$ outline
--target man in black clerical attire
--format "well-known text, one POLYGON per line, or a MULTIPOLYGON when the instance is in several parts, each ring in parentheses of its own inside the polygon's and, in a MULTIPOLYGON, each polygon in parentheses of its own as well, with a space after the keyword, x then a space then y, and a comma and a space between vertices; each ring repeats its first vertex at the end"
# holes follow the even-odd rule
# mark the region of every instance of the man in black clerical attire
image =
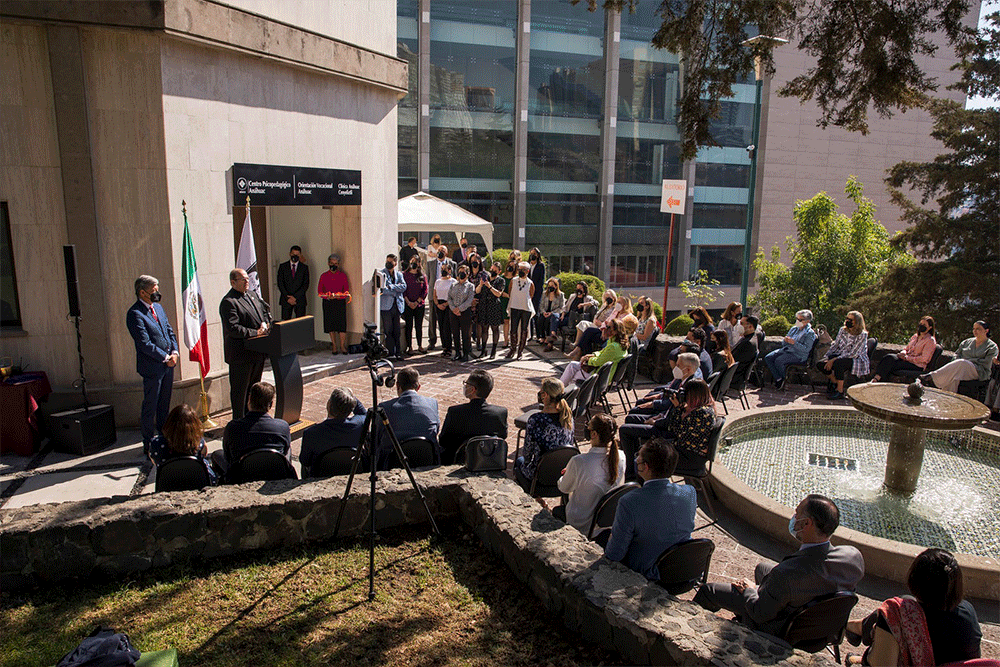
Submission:
POLYGON ((249 289, 249 278, 245 270, 237 268, 230 272, 231 289, 222 299, 219 310, 224 334, 224 358, 230 369, 230 395, 234 419, 242 418, 246 414, 247 396, 250 386, 260 381, 265 358, 263 353, 245 349, 245 341, 249 338, 267 333, 271 320, 269 308, 254 291, 249 289))
POLYGON ((306 296, 310 282, 309 267, 302 261, 300 245, 293 245, 290 249, 289 261, 279 265, 277 276, 277 285, 280 293, 281 315, 282 320, 291 319, 294 311, 294 317, 301 317, 305 315, 307 300, 306 296))

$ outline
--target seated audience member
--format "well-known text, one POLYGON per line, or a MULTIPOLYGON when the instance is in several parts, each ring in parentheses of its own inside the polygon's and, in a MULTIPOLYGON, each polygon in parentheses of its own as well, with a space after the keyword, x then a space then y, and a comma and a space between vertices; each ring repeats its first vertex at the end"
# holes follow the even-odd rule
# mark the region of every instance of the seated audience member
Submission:
POLYGON ((589 422, 591 448, 588 452, 572 457, 558 482, 558 489, 569 497, 566 504, 555 507, 552 513, 558 518, 568 523, 585 535, 589 530, 597 504, 605 493, 624 482, 625 460, 620 454, 616 437, 617 425, 613 417, 605 413, 598 413, 589 422))
POLYGON ((912 336, 904 349, 897 354, 887 354, 879 362, 871 381, 876 382, 889 379, 895 373, 899 371, 924 371, 934 354, 937 345, 934 319, 930 316, 925 316, 920 319, 916 333, 912 336))
POLYGON ((248 412, 244 417, 230 421, 224 429, 222 457, 218 457, 218 452, 213 452, 212 459, 217 468, 226 471, 248 453, 260 449, 274 449, 289 459, 291 442, 289 424, 283 420, 271 417, 268 412, 272 407, 276 388, 266 382, 257 382, 249 389, 248 412))
POLYGON ((690 380, 700 379, 699 357, 693 353, 682 353, 679 357, 672 373, 674 378, 669 384, 658 388, 644 396, 638 404, 629 412, 629 416, 626 420, 627 423, 640 423, 645 420, 645 416, 665 412, 670 409, 671 405, 668 394, 664 394, 668 390, 678 390, 683 388, 690 380), (636 420, 631 418, 636 415, 643 418, 636 420))
POLYGON ((765 362, 772 376, 775 388, 779 389, 783 386, 785 378, 785 370, 789 365, 803 363, 808 359, 816 337, 816 331, 811 327, 812 311, 804 309, 796 313, 796 323, 789 331, 783 340, 783 345, 765 356, 765 362))
POLYGON ((668 362, 673 369, 679 355, 686 352, 691 352, 699 355, 700 365, 700 373, 702 377, 707 379, 712 374, 713 364, 712 357, 706 349, 706 335, 701 327, 692 327, 687 333, 685 338, 678 347, 674 348, 668 355, 668 362))
POLYGON ((714 320, 704 307, 698 307, 688 311, 688 315, 692 318, 695 328, 699 328, 705 333, 703 347, 707 348, 709 354, 714 352, 714 342, 711 335, 715 331, 714 320))
POLYGON ((733 377, 731 387, 743 387, 757 357, 758 347, 758 339, 756 332, 759 322, 755 316, 748 315, 741 318, 738 327, 742 334, 738 341, 731 351, 734 361, 739 365, 733 377))
POLYGON ((538 324, 540 328, 539 337, 547 344, 545 350, 550 351, 554 350, 552 344, 558 331, 561 316, 566 304, 565 296, 561 290, 561 285, 559 279, 555 277, 550 277, 547 282, 545 290, 540 301, 540 311, 538 319, 538 324))
POLYGON ((218 483, 218 475, 207 458, 208 453, 203 436, 203 425, 195 410, 185 403, 174 407, 168 415, 162 428, 162 434, 156 434, 150 442, 149 455, 157 468, 170 459, 180 456, 194 456, 203 462, 213 485, 218 483))
POLYGON ((439 437, 441 451, 442 463, 448 465, 455 463, 455 455, 462 444, 470 438, 477 436, 495 436, 506 440, 508 429, 508 408, 485 403, 494 386, 493 376, 483 370, 474 370, 463 383, 465 397, 469 399, 467 403, 456 405, 448 408, 439 437))
MULTIPOLYGON (((570 295, 564 306, 559 328, 568 327, 575 327, 582 321, 591 321, 590 315, 596 314, 598 303, 588 292, 588 285, 584 282, 577 282, 574 293, 570 295)), ((554 337, 553 342, 558 339, 554 337)))
POLYGON ((651 342, 656 334, 659 330, 659 326, 655 314, 652 301, 646 296, 642 296, 637 301, 635 309, 639 322, 633 338, 637 343, 639 354, 648 349, 651 342))
POLYGON ((733 301, 729 304, 723 313, 716 329, 725 332, 729 339, 730 344, 730 348, 734 348, 742 337, 744 333, 744 328, 740 322, 743 312, 742 303, 733 301))
POLYGON ((613 376, 619 362, 625 355, 629 345, 627 336, 624 331, 624 325, 617 320, 611 320, 603 330, 601 335, 606 342, 605 346, 599 353, 584 355, 579 362, 575 361, 569 362, 561 377, 561 382, 566 386, 576 381, 585 379, 607 362, 613 362, 611 374, 613 376))
MULTIPOLYGON (((580 336, 576 345, 578 350, 584 354, 588 354, 599 351, 603 348, 605 339, 602 335, 604 330, 613 322, 622 323, 626 317, 633 317, 632 312, 631 300, 625 296, 619 296, 612 312, 612 316, 599 325, 590 327, 580 336)), ((628 349, 627 343, 624 349, 628 349)))
POLYGON ((956 393, 960 381, 976 380, 985 381, 990 378, 992 360, 998 357, 998 345, 989 338, 990 330, 983 320, 974 323, 972 330, 973 337, 963 340, 955 354, 955 359, 935 371, 919 376, 923 384, 956 393))
POLYGON ((572 414, 564 397, 564 385, 558 379, 548 378, 542 381, 541 389, 538 393, 538 399, 542 406, 542 411, 531 415, 528 420, 524 440, 524 455, 518 457, 514 465, 515 479, 525 491, 529 491, 540 458, 544 453, 558 448, 574 446, 574 424, 572 414))
POLYGON ((777 563, 770 561, 759 563, 755 569, 755 583, 744 579, 731 584, 708 583, 700 587, 693 601, 710 611, 717 611, 721 608, 733 612, 751 628, 779 636, 789 616, 815 598, 841 591, 853 591, 864 574, 864 561, 860 552, 852 546, 832 546, 829 539, 839 524, 839 510, 835 503, 825 496, 810 494, 800 502, 789 522, 789 531, 802 545, 799 550, 777 563))
POLYGON ((299 458, 302 468, 302 478, 313 476, 313 468, 327 451, 338 448, 357 449, 361 441, 367 411, 365 407, 354 395, 349 388, 337 388, 332 391, 326 406, 327 419, 307 428, 303 433, 299 458))
MULTIPOLYGON (((702 380, 693 378, 684 384, 682 391, 666 392, 669 408, 665 411, 644 419, 627 417, 626 424, 620 428, 622 448, 627 458, 634 456, 642 440, 657 437, 673 440, 679 456, 679 468, 685 472, 697 472, 702 468, 709 455, 709 442, 715 418, 715 405, 707 384, 702 380)), ((629 465, 626 478, 634 480, 636 471, 629 465)))
POLYGON ((712 362, 712 373, 721 372, 727 370, 735 361, 730 346, 728 334, 721 330, 716 330, 712 335, 715 347, 715 351, 710 355, 712 362))
POLYGON ((862 314, 857 311, 850 311, 834 342, 823 357, 817 362, 816 369, 827 374, 830 387, 827 393, 831 400, 842 399, 846 373, 850 370, 854 375, 860 377, 868 374, 870 367, 867 351, 868 336, 862 314))
POLYGON ((963 599, 963 576, 961 568, 953 555, 943 549, 931 548, 920 553, 911 564, 906 584, 912 595, 890 598, 864 619, 853 620, 848 623, 848 640, 855 645, 859 639, 869 646, 863 656, 847 655, 845 665, 939 665, 981 658, 981 631, 976 613, 971 604, 963 599))
POLYGON ((601 330, 606 322, 618 315, 620 308, 617 294, 609 289, 604 292, 603 301, 596 313, 593 321, 581 320, 576 324, 577 334, 573 349, 565 356, 578 361, 583 354, 592 350, 583 350, 580 345, 588 329, 596 327, 601 330))
POLYGON ((697 503, 695 487, 671 483, 670 479, 677 462, 677 452, 667 440, 656 438, 644 444, 635 460, 635 466, 644 482, 641 488, 623 496, 618 504, 610 538, 605 549, 605 556, 611 560, 618 561, 649 579, 656 580, 660 575, 656 563, 660 555, 669 547, 689 539, 693 530, 697 503))
MULTIPOLYGON (((419 394, 420 385, 418 370, 407 366, 396 373, 397 398, 386 401, 380 404, 385 410, 392 429, 400 443, 410 438, 423 437, 428 438, 433 444, 436 464, 440 463, 440 450, 438 446, 439 416, 437 400, 419 394)), ((393 450, 391 442, 383 427, 381 431, 377 460, 380 467, 386 465, 393 450)))

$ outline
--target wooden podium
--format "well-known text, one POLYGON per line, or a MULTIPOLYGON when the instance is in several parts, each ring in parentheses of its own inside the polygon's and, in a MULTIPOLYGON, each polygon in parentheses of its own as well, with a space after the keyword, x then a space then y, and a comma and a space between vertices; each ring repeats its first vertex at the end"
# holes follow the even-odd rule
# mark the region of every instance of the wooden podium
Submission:
POLYGON ((270 360, 275 379, 276 391, 276 403, 274 416, 292 424, 300 420, 303 396, 303 383, 301 370, 297 352, 314 347, 314 316, 305 316, 297 318, 273 323, 268 335, 251 338, 245 341, 245 348, 266 354, 270 360))

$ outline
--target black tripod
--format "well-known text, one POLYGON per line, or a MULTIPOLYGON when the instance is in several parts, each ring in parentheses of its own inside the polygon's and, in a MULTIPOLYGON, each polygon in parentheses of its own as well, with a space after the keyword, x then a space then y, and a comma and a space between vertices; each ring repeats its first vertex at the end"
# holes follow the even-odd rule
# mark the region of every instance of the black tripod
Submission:
POLYGON ((374 555, 376 534, 375 501, 377 475, 376 466, 376 453, 378 434, 376 415, 381 422, 392 444, 395 454, 405 470, 425 509, 434 533, 441 535, 422 491, 416 481, 406 457, 388 419, 386 412, 378 403, 377 387, 384 385, 391 388, 395 382, 393 364, 387 360, 375 360, 368 354, 365 359, 372 379, 372 409, 367 413, 361 442, 353 458, 350 473, 340 507, 333 537, 338 536, 342 519, 353 481, 365 452, 369 453, 370 479, 369 576, 369 587, 368 600, 374 600, 374 555), (378 368, 389 368, 389 373, 385 377, 378 375, 378 368))

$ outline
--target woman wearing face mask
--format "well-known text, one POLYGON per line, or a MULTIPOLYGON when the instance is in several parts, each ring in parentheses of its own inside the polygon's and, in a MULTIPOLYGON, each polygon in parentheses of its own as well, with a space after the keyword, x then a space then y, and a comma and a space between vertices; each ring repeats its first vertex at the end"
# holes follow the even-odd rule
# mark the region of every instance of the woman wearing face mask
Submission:
POLYGON ((423 273, 417 256, 411 256, 407 270, 404 274, 406 285, 404 296, 405 309, 403 314, 406 342, 406 355, 412 354, 412 335, 415 327, 418 346, 418 352, 422 354, 427 352, 422 345, 422 333, 425 310, 425 303, 428 292, 427 280, 423 273))
POLYGON ((826 373, 831 386, 827 393, 831 400, 844 399, 844 377, 849 370, 858 377, 869 374, 870 367, 867 351, 868 336, 862 314, 857 311, 850 311, 844 321, 844 326, 840 329, 834 342, 822 359, 817 364, 817 369, 826 373))
POLYGON ((504 279, 500 275, 501 264, 495 261, 491 268, 489 277, 481 280, 476 286, 475 291, 478 296, 477 317, 477 322, 479 329, 479 346, 480 356, 484 356, 489 331, 492 331, 492 347, 489 359, 495 358, 496 350, 499 340, 499 329, 503 319, 500 303, 500 298, 504 293, 504 279))
POLYGON ((688 314, 693 320, 693 326, 701 328, 705 331, 706 350, 710 355, 714 350, 715 344, 711 334, 715 331, 714 320, 704 307, 698 307, 689 311, 688 314))
POLYGON ((436 257, 439 249, 441 245, 441 239, 440 235, 436 234, 432 237, 430 244, 427 249, 427 255, 429 259, 436 257))
POLYGON ((455 351, 453 361, 469 361, 471 353, 472 304, 475 296, 475 289, 468 279, 468 266, 459 266, 457 272, 458 281, 450 287, 448 298, 448 305, 451 311, 452 335, 455 351))
POLYGON ((744 333, 743 328, 740 324, 743 309, 741 303, 733 301, 729 304, 723 313, 717 328, 725 332, 728 336, 731 348, 735 347, 740 341, 744 333))
POLYGON ((562 292, 559 280, 553 276, 547 282, 545 292, 542 296, 540 303, 541 312, 539 320, 540 328, 539 337, 548 343, 545 350, 553 351, 552 341, 554 341, 554 334, 558 331, 560 314, 565 305, 565 296, 562 292))
POLYGON ((961 342, 955 354, 955 359, 936 371, 920 376, 920 380, 927 386, 938 388, 955 393, 960 382, 971 380, 985 381, 990 379, 992 361, 998 357, 998 345, 989 338, 990 330, 985 321, 981 320, 974 323, 972 330, 973 336, 961 342))
POLYGON ((638 345, 638 352, 642 352, 647 349, 650 342, 659 329, 652 302, 645 296, 640 296, 635 307, 636 315, 639 321, 634 337, 638 345))
MULTIPOLYGON (((541 314, 541 302, 544 292, 544 287, 546 280, 546 270, 545 266, 541 261, 541 256, 539 248, 532 248, 529 254, 529 270, 528 277, 532 280, 534 287, 532 299, 535 314, 541 314)), ((533 317, 532 322, 535 331, 534 335, 540 342, 541 340, 539 317, 533 317)))
POLYGON ((881 359, 872 378, 871 382, 877 382, 890 377, 895 372, 904 370, 913 371, 924 371, 936 350, 935 327, 934 319, 930 316, 923 316, 918 324, 917 331, 910 339, 906 347, 899 354, 888 354, 881 359))
POLYGON ((503 346, 508 349, 511 347, 510 330, 510 312, 509 308, 510 292, 510 285, 516 273, 516 265, 509 261, 503 270, 502 277, 504 281, 504 287, 500 299, 500 305, 503 317, 503 329, 504 339, 503 346))
MULTIPOLYGON (((597 351, 603 348, 604 344, 602 334, 605 328, 613 321, 621 322, 626 317, 632 314, 631 300, 623 295, 618 297, 613 308, 610 316, 602 322, 593 327, 588 328, 580 338, 577 347, 583 355, 597 351)), ((629 349, 626 344, 625 349, 629 349)))
POLYGON ((453 276, 454 268, 454 263, 449 260, 441 265, 440 276, 435 282, 433 287, 435 303, 436 318, 443 349, 442 356, 446 358, 452 354, 452 325, 448 303, 448 299, 451 286, 455 284, 456 280, 453 276))
POLYGON ((516 354, 517 358, 521 359, 528 335, 528 322, 535 312, 533 302, 533 298, 535 287, 529 276, 530 265, 525 261, 518 265, 518 274, 512 281, 509 288, 509 303, 511 318, 510 335, 512 344, 505 358, 511 358, 516 354))
POLYGON ((318 284, 318 295, 322 299, 323 309, 324 331, 330 334, 332 354, 347 353, 346 333, 347 325, 347 304, 350 299, 348 279, 345 272, 340 269, 340 256, 332 253, 328 258, 328 264, 329 270, 321 275, 318 284))
POLYGON ((604 329, 601 334, 605 344, 600 353, 584 355, 579 362, 571 361, 563 372, 561 379, 564 385, 585 379, 607 362, 613 362, 611 376, 613 376, 620 360, 624 357, 628 348, 628 337, 624 330, 624 326, 617 320, 612 320, 604 329))
POLYGON ((584 353, 580 347, 580 343, 586 331, 594 326, 600 328, 610 319, 617 314, 620 308, 617 303, 617 294, 612 290, 609 289, 604 292, 602 303, 595 316, 593 321, 581 320, 577 325, 577 334, 574 347, 566 356, 573 360, 578 361, 584 353))
MULTIPOLYGON (((489 275, 481 257, 477 253, 473 251, 468 256, 469 277, 468 278, 470 284, 475 288, 489 275)), ((482 339, 479 332, 478 319, 478 311, 480 299, 480 291, 474 291, 474 299, 472 307, 472 321, 471 334, 474 347, 478 348, 478 355, 474 351, 473 356, 477 357, 481 356, 484 348, 482 339)))

